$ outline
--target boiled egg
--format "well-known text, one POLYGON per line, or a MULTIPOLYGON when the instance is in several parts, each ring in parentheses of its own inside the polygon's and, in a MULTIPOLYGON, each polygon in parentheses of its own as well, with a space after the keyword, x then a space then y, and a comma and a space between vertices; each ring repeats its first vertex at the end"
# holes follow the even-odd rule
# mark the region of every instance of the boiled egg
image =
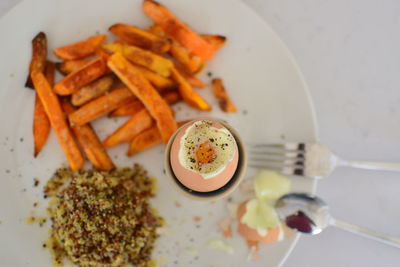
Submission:
POLYGON ((234 175, 237 168, 239 158, 237 145, 234 137, 230 131, 220 123, 216 121, 206 120, 197 120, 183 127, 176 135, 171 147, 170 154, 170 162, 173 173, 179 182, 191 190, 201 192, 210 192, 218 189, 227 184, 234 175))
POLYGON ((240 204, 237 210, 238 227, 237 230, 240 235, 248 241, 260 242, 265 244, 279 241, 283 239, 284 233, 277 217, 273 208, 259 200, 255 199, 247 201, 240 204))
POLYGON ((290 191, 291 183, 287 177, 279 173, 268 170, 260 170, 253 179, 253 185, 255 197, 240 204, 237 210, 238 229, 238 233, 247 240, 262 243, 270 243, 282 240, 284 236, 284 232, 273 205, 278 198, 290 191))

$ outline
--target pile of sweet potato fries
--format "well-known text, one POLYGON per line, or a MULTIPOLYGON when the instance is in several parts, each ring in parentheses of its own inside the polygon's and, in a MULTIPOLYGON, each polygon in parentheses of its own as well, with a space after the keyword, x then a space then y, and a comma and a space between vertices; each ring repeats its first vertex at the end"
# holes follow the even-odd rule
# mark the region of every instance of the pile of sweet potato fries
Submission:
MULTIPOLYGON (((52 127, 72 169, 77 171, 83 167, 84 159, 81 150, 94 167, 100 170, 112 170, 115 166, 105 149, 126 142, 130 143, 128 155, 133 155, 162 142, 166 143, 174 132, 183 122, 177 123, 174 118, 174 113, 170 106, 182 100, 191 107, 199 110, 210 111, 211 107, 192 87, 205 88, 205 84, 195 76, 225 43, 226 37, 218 35, 199 35, 162 5, 152 0, 143 0, 143 11, 155 24, 147 30, 133 26, 124 24, 113 24, 108 30, 120 39, 105 45, 106 35, 97 35, 75 43, 53 49, 54 54, 63 62, 54 63, 47 59, 47 41, 45 33, 41 32, 32 40, 32 56, 26 86, 36 90, 33 123, 34 147, 34 157, 38 155, 44 146, 52 127), (120 116, 131 116, 126 122, 102 142, 99 139, 89 122, 106 115, 111 117, 120 116), (55 69, 65 76, 55 84, 55 69)), ((225 90, 221 79, 213 79, 212 90, 219 103, 222 110, 226 112, 237 112, 225 90)))

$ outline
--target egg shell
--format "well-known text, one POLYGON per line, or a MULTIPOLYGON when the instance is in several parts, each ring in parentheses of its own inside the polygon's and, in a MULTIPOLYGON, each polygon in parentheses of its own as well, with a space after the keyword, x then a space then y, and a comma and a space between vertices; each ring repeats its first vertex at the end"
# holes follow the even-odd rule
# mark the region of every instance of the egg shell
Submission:
POLYGON ((257 241, 261 243, 266 244, 276 242, 278 241, 280 237, 281 227, 279 226, 271 228, 268 229, 268 232, 266 236, 261 236, 255 229, 251 228, 245 224, 241 223, 241 219, 244 215, 246 211, 246 205, 248 201, 244 201, 244 202, 240 204, 237 210, 237 214, 238 226, 237 230, 240 235, 244 238, 249 241, 257 241))
MULTIPOLYGON (((175 176, 183 185, 192 190, 200 192, 210 192, 218 189, 222 187, 229 182, 235 173, 238 163, 239 158, 237 145, 236 144, 234 158, 230 161, 222 172, 218 174, 214 177, 207 179, 203 178, 199 173, 192 171, 182 166, 179 161, 179 151, 181 146, 180 142, 185 133, 185 131, 197 121, 182 128, 176 136, 172 144, 170 154, 170 161, 173 172, 175 176)), ((227 129, 222 124, 213 121, 211 126, 220 129, 227 129)))

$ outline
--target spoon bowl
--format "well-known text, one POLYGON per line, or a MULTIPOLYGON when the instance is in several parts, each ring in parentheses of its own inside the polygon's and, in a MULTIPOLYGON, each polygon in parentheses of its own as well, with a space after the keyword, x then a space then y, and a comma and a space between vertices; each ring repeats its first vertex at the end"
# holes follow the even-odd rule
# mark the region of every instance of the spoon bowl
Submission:
POLYGON ((285 195, 278 200, 275 205, 278 215, 282 221, 286 223, 287 226, 300 232, 313 235, 318 234, 329 225, 329 222, 331 218, 328 205, 320 198, 304 193, 294 193, 285 195))
POLYGON ((329 207, 321 198, 305 193, 293 193, 282 196, 275 204, 276 211, 280 219, 284 223, 290 228, 301 233, 314 235, 321 233, 325 228, 331 225, 356 234, 393 246, 400 248, 400 238, 395 237, 379 233, 372 230, 355 225, 332 218, 329 212, 329 207))

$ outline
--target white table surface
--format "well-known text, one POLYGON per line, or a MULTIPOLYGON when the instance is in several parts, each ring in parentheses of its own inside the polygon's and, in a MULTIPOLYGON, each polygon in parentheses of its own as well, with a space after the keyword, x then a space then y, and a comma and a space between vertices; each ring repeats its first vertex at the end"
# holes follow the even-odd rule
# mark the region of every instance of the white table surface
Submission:
MULTIPOLYGON (((328 145, 341 156, 351 159, 358 159, 400 161, 400 0, 299 0, 295 1, 283 0, 243 0, 268 22, 286 43, 294 55, 308 83, 315 106, 319 125, 320 141, 328 145)), ((349 169, 339 169, 329 178, 320 182, 318 188, 318 195, 322 197, 330 204, 332 213, 337 218, 400 237, 400 175, 395 173, 366 171, 349 169)), ((299 267, 360 266, 367 267, 400 266, 400 250, 365 239, 337 229, 329 228, 319 236, 303 237, 284 266, 289 267, 299 267)), ((21 0, 0 0, 0 16, 6 12, 21 0)))

